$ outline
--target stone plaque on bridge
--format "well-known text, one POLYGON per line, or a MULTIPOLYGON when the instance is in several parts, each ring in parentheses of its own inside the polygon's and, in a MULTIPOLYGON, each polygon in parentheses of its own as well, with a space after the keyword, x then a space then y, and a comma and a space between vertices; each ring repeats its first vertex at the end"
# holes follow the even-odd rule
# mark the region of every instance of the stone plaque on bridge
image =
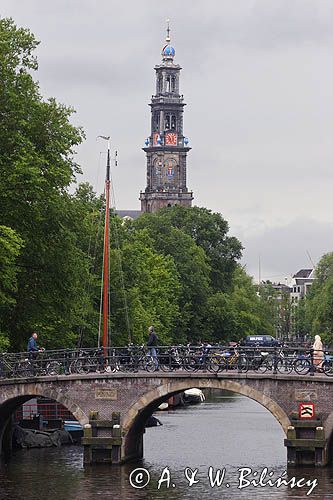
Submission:
POLYGON ((96 388, 95 391, 95 399, 113 400, 117 400, 117 389, 103 388, 96 388))
POLYGON ((315 389, 295 389, 295 400, 298 401, 311 401, 318 400, 317 390, 315 389))

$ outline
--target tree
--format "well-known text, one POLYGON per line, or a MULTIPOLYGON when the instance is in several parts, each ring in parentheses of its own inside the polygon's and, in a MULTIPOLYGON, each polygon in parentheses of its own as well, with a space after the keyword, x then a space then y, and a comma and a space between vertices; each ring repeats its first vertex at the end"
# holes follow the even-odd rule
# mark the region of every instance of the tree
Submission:
POLYGON ((72 109, 59 104, 53 98, 45 102, 39 92, 39 84, 32 79, 31 72, 37 69, 37 61, 33 53, 38 43, 28 29, 17 28, 11 19, 0 19, 0 69, 1 73, 0 88, 0 223, 12 229, 22 241, 22 250, 17 261, 20 271, 17 277, 16 303, 8 317, 2 316, 1 321, 6 324, 13 347, 17 349, 25 346, 25 340, 33 328, 43 328, 43 337, 49 340, 49 347, 58 345, 61 341, 58 336, 61 331, 68 332, 73 342, 82 294, 82 280, 87 271, 87 257, 76 247, 76 236, 71 229, 71 199, 66 191, 79 170, 74 160, 74 149, 83 139, 82 130, 70 124, 72 109))
POLYGON ((161 214, 147 214, 140 217, 134 224, 134 228, 145 229, 154 248, 159 254, 172 257, 178 274, 180 278, 180 283, 181 287, 179 299, 179 305, 181 312, 177 328, 178 332, 178 340, 182 342, 189 341, 193 341, 200 338, 205 327, 204 321, 206 314, 206 305, 208 297, 211 292, 211 285, 210 280, 211 268, 209 264, 209 260, 201 247, 196 244, 192 237, 182 230, 171 225, 166 217, 161 214))
POLYGON ((123 243, 121 249, 113 249, 111 259, 111 333, 113 345, 122 345, 128 341, 126 333, 127 328, 125 322, 127 312, 129 316, 129 322, 132 341, 136 343, 146 343, 147 337, 147 329, 148 325, 154 325, 158 333, 159 343, 168 344, 176 341, 177 337, 175 330, 179 319, 179 296, 180 288, 179 277, 173 259, 169 256, 160 255, 154 250, 152 242, 146 230, 140 230, 129 236, 123 243), (119 269, 119 261, 117 255, 120 251, 122 255, 123 270, 119 269), (128 311, 124 310, 123 293, 126 293, 128 311), (120 271, 124 272, 124 281, 121 280, 120 271))
POLYGON ((16 264, 23 243, 21 239, 12 229, 5 226, 0 226, 0 350, 3 350, 9 346, 8 331, 5 323, 2 318, 9 314, 10 309, 15 305, 15 301, 14 294, 17 288, 17 280, 18 268, 16 264))
POLYGON ((241 258, 242 252, 242 246, 238 239, 234 237, 228 236, 229 227, 227 221, 218 213, 214 213, 210 210, 206 208, 196 207, 183 207, 178 205, 164 209, 159 212, 159 216, 163 218, 175 228, 179 229, 190 236, 195 242, 199 246, 203 249, 207 257, 211 270, 211 284, 216 291, 225 291, 231 286, 233 274, 237 266, 237 261, 241 258))
POLYGON ((327 343, 332 344, 333 342, 333 252, 324 255, 321 259, 315 271, 315 279, 306 299, 306 317, 307 321, 311 326, 312 335, 320 334, 327 343))
POLYGON ((266 312, 259 297, 257 295, 256 288, 251 279, 238 264, 234 272, 232 283, 232 288, 227 292, 218 292, 211 296, 208 301, 207 318, 207 325, 210 332, 210 339, 221 342, 234 341, 239 341, 248 335, 259 334, 272 334, 273 331, 271 319, 267 317, 266 312))

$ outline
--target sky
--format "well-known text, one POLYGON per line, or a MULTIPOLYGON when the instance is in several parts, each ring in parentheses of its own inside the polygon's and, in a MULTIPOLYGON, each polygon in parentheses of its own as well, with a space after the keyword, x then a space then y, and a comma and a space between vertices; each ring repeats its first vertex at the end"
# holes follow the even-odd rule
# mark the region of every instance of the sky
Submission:
POLYGON ((80 181, 89 181, 98 193, 103 191, 105 144, 95 140, 99 134, 111 135, 111 148, 118 151, 118 166, 112 169, 117 209, 139 209, 139 191, 145 188, 146 176, 145 153, 141 150, 150 131, 150 109, 148 105, 155 86, 154 65, 160 62, 165 33, 166 19, 170 19, 172 44, 176 50, 175 63, 181 64, 181 91, 185 98, 184 134, 189 138, 192 149, 188 155, 188 188, 194 192, 194 203, 220 213, 229 222, 230 234, 239 238, 244 247, 242 263, 257 282, 259 275, 259 259, 262 279, 283 282, 301 268, 309 268, 325 253, 333 251, 332 191, 333 171, 332 127, 333 123, 333 2, 329 0, 173 0, 164 3, 150 0, 0 0, 0 17, 13 17, 17 25, 29 28, 41 42, 37 50, 39 69, 36 75, 43 95, 53 97, 77 110, 72 122, 86 130, 86 141, 78 148, 77 159, 83 171, 80 181))

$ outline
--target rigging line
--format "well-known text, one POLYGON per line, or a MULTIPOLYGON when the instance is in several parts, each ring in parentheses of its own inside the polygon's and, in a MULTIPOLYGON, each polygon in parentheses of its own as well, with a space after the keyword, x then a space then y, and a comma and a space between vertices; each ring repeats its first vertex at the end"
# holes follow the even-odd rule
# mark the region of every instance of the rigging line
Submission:
MULTIPOLYGON (((100 211, 99 223, 98 224, 97 232, 95 235, 95 246, 93 254, 91 252, 93 234, 92 230, 90 233, 88 245, 88 258, 90 258, 93 264, 89 266, 94 273, 96 262, 97 246, 98 236, 99 238, 101 219, 102 211, 100 211)), ((101 167, 101 158, 102 152, 100 152, 99 157, 97 169, 97 173, 95 183, 95 189, 97 189, 101 167)), ((85 326, 81 325, 79 328, 79 334, 78 347, 82 347, 83 342, 83 338, 85 326)), ((90 296, 91 289, 92 285, 91 280, 88 280, 88 285, 86 281, 85 288, 84 286, 85 292, 90 296)), ((88 311, 89 300, 87 300, 85 304, 84 310, 83 319, 87 317, 88 311)), ((94 222, 93 217, 94 213, 92 213, 92 223, 94 222)))
MULTIPOLYGON (((118 229, 117 224, 115 217, 111 217, 114 229, 115 237, 116 248, 118 249, 117 256, 119 267, 120 276, 123 299, 125 315, 126 326, 127 330, 128 342, 131 343, 132 341, 130 320, 129 317, 128 304, 126 291, 125 287, 123 266, 122 261, 122 252, 120 246, 120 242, 118 229)), ((116 203, 114 187, 113 179, 111 173, 111 198, 114 210, 116 210, 116 203)))
MULTIPOLYGON (((104 232, 103 245, 103 252, 102 267, 102 271, 101 275, 102 279, 101 280, 100 297, 100 301, 99 320, 98 341, 98 348, 100 348, 101 344, 101 333, 102 321, 103 301, 103 292, 104 274, 104 270, 105 250, 105 245, 106 235, 104 232)), ((106 193, 104 189, 104 196, 106 200, 106 193)), ((105 211, 107 208, 105 203, 105 205, 105 211)), ((101 215, 103 210, 104 209, 101 209, 101 215)))

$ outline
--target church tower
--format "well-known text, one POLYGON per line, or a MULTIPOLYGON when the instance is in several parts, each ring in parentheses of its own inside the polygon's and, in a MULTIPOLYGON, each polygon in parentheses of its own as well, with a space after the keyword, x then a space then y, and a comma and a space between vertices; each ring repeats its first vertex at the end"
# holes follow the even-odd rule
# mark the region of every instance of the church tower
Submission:
POLYGON ((155 66, 156 76, 156 94, 152 96, 150 105, 151 109, 151 135, 145 140, 146 147, 142 149, 146 152, 147 164, 147 186, 144 192, 140 192, 141 212, 155 212, 161 208, 176 205, 191 206, 193 198, 193 193, 188 191, 186 179, 186 167, 187 153, 191 149, 188 145, 188 141, 183 132, 183 118, 184 106, 183 95, 180 95, 180 66, 174 63, 175 50, 170 44, 170 29, 168 24, 166 42, 162 50, 162 63, 155 66))

